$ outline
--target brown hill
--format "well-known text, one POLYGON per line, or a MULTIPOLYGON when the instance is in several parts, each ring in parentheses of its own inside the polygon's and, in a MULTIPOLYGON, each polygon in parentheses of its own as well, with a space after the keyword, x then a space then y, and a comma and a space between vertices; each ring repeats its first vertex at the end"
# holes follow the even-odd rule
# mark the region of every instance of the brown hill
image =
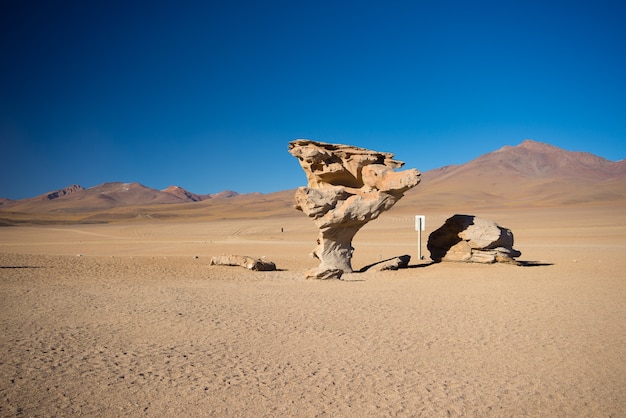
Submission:
MULTIPOLYGON (((226 190, 215 194, 203 195, 208 197, 209 198, 230 198, 235 197, 240 195, 239 193, 231 190, 226 190)), ((262 195, 259 193, 252 193, 258 195, 262 195)))
POLYGON ((180 203, 181 199, 174 195, 149 188, 138 183, 131 183, 111 182, 85 189, 80 186, 74 186, 41 195, 34 198, 20 200, 8 206, 7 210, 26 213, 81 213, 102 211, 117 207, 151 204, 180 203))
POLYGON ((234 197, 239 195, 239 193, 230 190, 226 190, 218 193, 212 194, 196 194, 189 191, 179 186, 171 186, 161 191, 168 193, 180 198, 183 201, 192 202, 196 202, 203 201, 208 199, 217 198, 229 198, 234 197))
MULTIPOLYGON (((75 184, 59 190, 46 193, 36 197, 15 201, 8 199, 0 200, 0 225, 14 225, 23 223, 90 222, 106 222, 116 220, 138 219, 160 217, 184 217, 189 210, 196 216, 210 215, 212 213, 184 205, 201 202, 207 200, 214 201, 213 205, 228 213, 225 207, 231 198, 241 196, 236 192, 229 190, 214 194, 197 195, 175 185, 161 191, 136 183, 111 182, 85 189, 75 184)), ((261 194, 253 193, 242 199, 240 203, 250 207, 257 207, 265 201, 261 194), (250 202, 256 198, 258 202, 250 202)))
POLYGON ((206 195, 199 195, 188 191, 180 186, 175 186, 173 185, 160 191, 171 194, 177 197, 183 201, 192 202, 196 202, 204 200, 209 197, 206 195))
POLYGON ((0 198, 0 209, 15 211, 24 211, 28 212, 31 210, 40 211, 48 205, 41 204, 42 201, 47 202, 85 190, 82 186, 74 184, 58 190, 51 191, 35 197, 19 200, 15 200, 3 198, 0 198))
POLYGON ((8 206, 15 203, 17 201, 10 199, 4 198, 0 198, 0 208, 2 208, 6 206, 8 206))
POLYGON ((481 156, 465 164, 440 168, 423 173, 421 184, 407 193, 406 197, 399 203, 403 206, 414 205, 433 207, 456 206, 460 210, 478 207, 527 206, 548 206, 578 204, 592 204, 614 202, 626 202, 626 160, 613 162, 586 152, 572 152, 547 144, 530 140, 526 140, 517 146, 506 146, 498 150, 481 156))
POLYGON ((626 176, 626 159, 619 162, 613 162, 587 152, 572 152, 544 143, 528 140, 524 140, 519 146, 506 146, 493 152, 488 153, 460 166, 450 166, 435 170, 429 175, 430 179, 439 181, 446 178, 468 174, 473 176, 484 175, 504 174, 508 176, 520 176, 524 178, 560 178, 587 179, 597 181, 606 181, 626 176))

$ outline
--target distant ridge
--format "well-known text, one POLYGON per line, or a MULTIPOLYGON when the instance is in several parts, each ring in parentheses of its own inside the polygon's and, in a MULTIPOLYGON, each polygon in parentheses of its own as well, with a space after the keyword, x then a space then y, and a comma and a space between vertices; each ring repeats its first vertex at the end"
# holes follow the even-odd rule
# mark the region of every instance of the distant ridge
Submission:
POLYGON ((179 198, 184 201, 192 202, 196 202, 203 201, 208 199, 217 198, 227 198, 234 197, 239 195, 239 193, 230 190, 226 190, 215 194, 196 194, 189 191, 179 186, 172 185, 167 188, 161 191, 164 192, 169 193, 179 198))
POLYGON ((587 152, 577 152, 567 151, 552 145, 527 139, 517 146, 505 146, 495 151, 483 155, 463 165, 442 167, 429 172, 429 179, 438 181, 442 179, 460 175, 466 173, 487 175, 496 173, 509 175, 516 175, 527 178, 562 178, 591 179, 605 181, 626 176, 626 160, 614 162, 587 152))
POLYGON ((602 180, 608 180, 616 176, 626 176, 626 165, 617 162, 613 162, 587 152, 581 152, 567 151, 552 145, 527 139, 517 146, 506 146, 492 153, 487 154, 474 160, 478 163, 485 162, 489 164, 507 164, 507 168, 529 177, 564 177, 579 178, 583 177, 602 180))
POLYGON ((172 186, 162 191, 150 188, 136 182, 127 183, 119 182, 108 182, 89 188, 85 188, 79 185, 73 185, 43 194, 39 196, 15 201, 4 199, 0 208, 8 211, 26 213, 72 213, 104 211, 120 207, 197 202, 216 197, 230 197, 239 195, 235 192, 227 191, 213 195, 198 195, 176 186, 172 186))
POLYGON ((0 198, 0 209, 5 206, 11 205, 12 204, 16 202, 15 200, 4 198, 0 198))
MULTIPOLYGON (((241 195, 237 192, 229 190, 227 190, 214 194, 205 195, 205 196, 209 196, 211 198, 230 198, 235 197, 241 195)), ((259 193, 253 192, 256 194, 261 194, 259 193)))
MULTIPOLYGON (((506 146, 463 164, 447 166, 422 173, 421 184, 407 192, 406 196, 393 208, 395 212, 423 210, 439 210, 474 213, 481 208, 613 204, 626 205, 626 159, 614 162, 586 152, 567 151, 549 144, 526 139, 517 146, 506 146)), ((76 184, 32 198, 16 201, 0 198, 0 226, 35 220, 82 222, 103 222, 146 217, 183 217, 193 219, 200 217, 215 219, 243 216, 253 217, 294 215, 293 202, 294 191, 283 191, 267 194, 253 193, 242 195, 232 191, 202 195, 190 192, 179 186, 171 186, 162 190, 156 190, 137 183, 112 182, 86 189, 76 184)))
POLYGON ((457 199, 464 205, 472 207, 495 205, 540 205, 587 204, 626 200, 626 160, 613 162, 587 152, 579 152, 567 151, 549 144, 530 140, 526 140, 516 146, 505 146, 461 165, 448 166, 426 172, 422 176, 422 183, 408 193, 411 197, 405 200, 410 201, 418 196, 426 202, 436 203, 446 199, 457 199))

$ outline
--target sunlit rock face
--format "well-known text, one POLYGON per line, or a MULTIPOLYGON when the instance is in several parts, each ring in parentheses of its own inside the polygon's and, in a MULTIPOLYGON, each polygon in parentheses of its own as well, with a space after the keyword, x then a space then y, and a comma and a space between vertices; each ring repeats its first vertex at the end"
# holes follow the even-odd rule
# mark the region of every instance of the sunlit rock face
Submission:
POLYGON ((393 159, 394 154, 374 151, 347 145, 325 143, 303 139, 289 142, 289 152, 296 157, 306 174, 308 182, 307 187, 299 187, 295 196, 296 203, 295 208, 302 211, 314 221, 319 230, 318 241, 312 254, 320 260, 320 265, 307 273, 307 277, 320 279, 341 278, 343 273, 352 272, 351 260, 354 249, 351 244, 353 238, 360 228, 390 208, 403 196, 405 192, 420 183, 420 174, 418 170, 412 169, 396 172, 404 163, 393 159))
POLYGON ((514 240, 513 233, 508 229, 500 226, 493 221, 470 215, 463 215, 457 214, 446 220, 442 226, 430 234, 427 246, 431 254, 432 260, 436 262, 449 261, 484 263, 494 263, 499 262, 516 264, 515 258, 520 256, 521 252, 513 249, 514 240))

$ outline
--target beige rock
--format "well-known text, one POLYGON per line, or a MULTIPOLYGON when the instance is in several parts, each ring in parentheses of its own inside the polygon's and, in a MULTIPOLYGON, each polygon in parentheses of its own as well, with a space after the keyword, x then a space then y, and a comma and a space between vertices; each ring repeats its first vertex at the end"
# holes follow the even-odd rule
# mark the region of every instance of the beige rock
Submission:
POLYGON ((367 270, 370 271, 382 271, 393 270, 393 271, 404 268, 407 268, 410 260, 411 259, 410 255, 404 255, 396 257, 390 259, 379 262, 370 266, 367 270))
POLYGON ((354 249, 351 244, 353 238, 360 228, 393 206, 404 194, 408 190, 420 183, 420 173, 416 168, 395 173, 394 169, 402 167, 404 163, 393 159, 393 154, 368 150, 352 146, 326 143, 302 139, 293 141, 289 145, 289 152, 298 159, 307 176, 308 186, 299 188, 295 193, 296 208, 312 218, 319 229, 318 244, 313 253, 320 261, 318 268, 307 273, 307 277, 318 278, 340 278, 342 274, 337 274, 336 270, 347 273, 352 272, 351 260, 354 249))
POLYGON ((307 271, 305 275, 306 279, 315 279, 322 280, 337 279, 341 279, 343 274, 343 270, 337 269, 328 269, 324 270, 316 269, 312 269, 307 271))
POLYGON ((232 255, 222 255, 218 256, 212 257, 210 264, 211 265, 241 266, 250 270, 261 271, 272 271, 277 269, 273 262, 260 259, 256 259, 248 256, 232 255))
POLYGON ((470 215, 461 215, 457 214, 446 220, 443 226, 431 233, 428 239, 427 247, 431 253, 432 260, 436 262, 449 261, 488 263, 502 262, 507 263, 517 263, 513 258, 521 256, 521 252, 513 249, 514 238, 511 230, 499 226, 495 222, 470 215))

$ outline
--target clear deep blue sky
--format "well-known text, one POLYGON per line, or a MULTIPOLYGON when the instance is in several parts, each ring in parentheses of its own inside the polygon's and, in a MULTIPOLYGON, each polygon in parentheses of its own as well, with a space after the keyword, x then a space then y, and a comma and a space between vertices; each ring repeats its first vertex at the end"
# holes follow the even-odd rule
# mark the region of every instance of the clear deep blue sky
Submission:
POLYGON ((462 163, 506 145, 517 145, 527 137, 574 151, 588 151, 613 161, 626 158, 626 5, 624 1, 339 1, 54 1, 4 1, 0 11, 0 138, 3 152, 0 167, 0 196, 15 199, 30 197, 74 183, 89 187, 108 181, 138 182, 160 190, 174 183, 196 193, 214 193, 223 190, 273 192, 307 183, 296 159, 287 153, 288 142, 299 137, 354 145, 393 153, 409 167, 425 171, 445 165, 462 163))

